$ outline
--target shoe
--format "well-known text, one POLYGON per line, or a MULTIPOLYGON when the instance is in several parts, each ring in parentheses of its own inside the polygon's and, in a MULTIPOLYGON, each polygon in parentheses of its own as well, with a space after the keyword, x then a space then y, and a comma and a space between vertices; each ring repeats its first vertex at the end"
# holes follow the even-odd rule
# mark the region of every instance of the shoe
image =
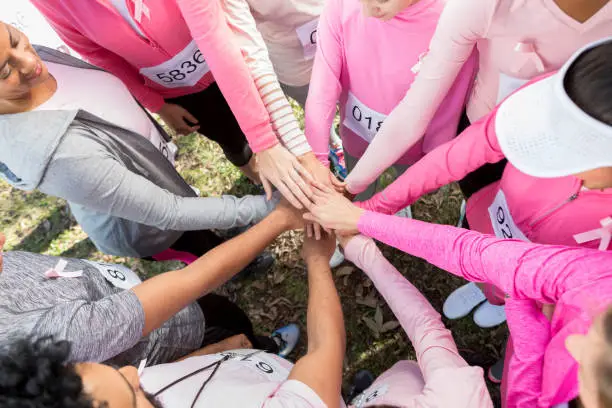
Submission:
POLYGON ((410 206, 407 206, 395 214, 395 215, 399 217, 408 218, 412 219, 413 218, 410 206))
POLYGON ((344 262, 345 258, 343 254, 340 250, 339 246, 336 246, 336 248, 329 262, 330 268, 335 268, 337 267, 344 262))
POLYGON ((361 370, 356 373, 349 389, 348 396, 346 400, 350 402, 352 401, 370 387, 374 383, 375 379, 374 375, 370 371, 366 370, 361 370))
POLYGON ((485 295, 475 283, 469 283, 457 289, 450 294, 444 303, 443 308, 443 313, 447 318, 452 320, 461 318, 466 316, 477 306, 486 300, 485 295))
POLYGON ((266 273, 271 269, 275 262, 273 254, 267 251, 264 251, 240 272, 230 280, 232 281, 239 280, 248 277, 262 275, 266 273))
POLYGON ((502 381, 504 366, 504 359, 503 357, 497 361, 493 366, 489 367, 489 368, 487 372, 488 379, 492 382, 496 384, 500 384, 502 381))
POLYGON ((459 228, 463 228, 464 221, 466 216, 466 200, 463 200, 461 204, 460 211, 459 220, 457 224, 458 229, 459 228))
POLYGON ((300 331, 299 327, 295 324, 290 324, 277 330, 272 333, 271 337, 277 344, 279 349, 278 356, 285 358, 293 351, 297 344, 299 340, 300 336, 300 331))
POLYGON ((487 301, 478 308, 474 314, 474 321, 479 327, 484 328, 491 328, 500 325, 506 321, 505 305, 498 306, 492 304, 487 301))

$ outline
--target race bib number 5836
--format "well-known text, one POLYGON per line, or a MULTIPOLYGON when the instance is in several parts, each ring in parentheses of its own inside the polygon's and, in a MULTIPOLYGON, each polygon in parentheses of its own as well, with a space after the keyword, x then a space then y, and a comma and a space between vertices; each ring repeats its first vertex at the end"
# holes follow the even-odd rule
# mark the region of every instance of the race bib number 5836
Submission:
POLYGON ((168 88, 189 87, 193 86, 206 74, 210 71, 210 70, 202 54, 194 40, 190 43, 179 53, 171 59, 157 66, 140 69, 140 73, 154 82, 164 87, 168 88))

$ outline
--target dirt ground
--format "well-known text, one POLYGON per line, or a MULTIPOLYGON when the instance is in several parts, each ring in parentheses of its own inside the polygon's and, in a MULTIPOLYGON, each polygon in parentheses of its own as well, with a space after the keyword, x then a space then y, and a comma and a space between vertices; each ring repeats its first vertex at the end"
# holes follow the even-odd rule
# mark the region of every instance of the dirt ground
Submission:
MULTIPOLYGON (((145 277, 180 267, 180 262, 150 262, 137 259, 106 256, 98 252, 72 218, 64 201, 35 192, 28 193, 19 191, 0 181, 0 228, 7 236, 7 250, 22 250, 53 255, 70 256, 125 264, 145 277)), ((401 359, 414 358, 414 351, 389 309, 365 275, 350 264, 345 263, 334 270, 336 284, 342 300, 347 332, 347 350, 345 362, 345 386, 356 371, 367 368, 377 375, 401 359)), ((277 262, 268 275, 225 285, 220 291, 239 303, 251 317, 259 333, 264 334, 290 322, 297 322, 303 330, 300 345, 290 358, 294 360, 304 353, 306 344, 305 329, 308 289, 305 268, 299 256, 302 232, 289 232, 279 237, 270 249, 275 254, 277 262)), ((195 134, 177 139, 180 149, 177 167, 190 184, 196 186, 205 195, 258 193, 258 189, 248 183, 223 157, 217 146, 195 134)), ((462 281, 421 260, 382 245, 385 255, 430 301, 439 312, 445 298, 455 288, 461 285, 462 281)), ((506 325, 490 330, 479 329, 469 317, 460 320, 444 322, 453 334, 459 348, 469 363, 486 367, 498 359, 507 334, 506 325)), ((426 221, 456 225, 462 195, 453 184, 421 199, 413 208, 415 218, 426 221)), ((498 386, 488 383, 493 399, 499 401, 498 386)))

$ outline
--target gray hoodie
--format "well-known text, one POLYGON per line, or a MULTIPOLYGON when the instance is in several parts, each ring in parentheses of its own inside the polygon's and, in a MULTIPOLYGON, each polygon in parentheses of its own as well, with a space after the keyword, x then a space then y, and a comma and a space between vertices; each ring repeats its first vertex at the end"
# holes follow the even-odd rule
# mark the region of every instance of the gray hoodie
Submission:
MULTIPOLYGON (((199 198, 169 162, 145 137, 105 121, 83 110, 58 111, 35 111, 16 114, 0 115, 0 176, 12 185, 23 190, 39 190, 44 193, 66 199, 78 222, 100 251, 113 255, 139 257, 152 256, 170 247, 181 235, 184 230, 228 229, 257 222, 270 212, 273 205, 262 196, 199 198)), ((60 52, 43 47, 35 47, 43 60, 84 69, 98 69, 84 62, 60 52)), ((155 123, 166 138, 166 133, 155 123)))

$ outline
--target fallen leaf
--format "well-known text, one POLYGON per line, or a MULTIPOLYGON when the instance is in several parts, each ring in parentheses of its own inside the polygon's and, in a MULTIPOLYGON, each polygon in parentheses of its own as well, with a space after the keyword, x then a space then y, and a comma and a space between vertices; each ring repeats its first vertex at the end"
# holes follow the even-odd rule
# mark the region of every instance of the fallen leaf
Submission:
POLYGON ((391 321, 386 322, 382 325, 381 329, 381 333, 385 333, 394 330, 400 326, 400 324, 399 322, 395 320, 391 320, 391 321))
POLYGON ((362 319, 366 325, 373 333, 376 338, 378 338, 380 334, 379 329, 375 322, 371 319, 365 316, 363 316, 362 319))
POLYGON ((350 275, 355 269, 354 267, 350 266, 344 266, 342 267, 341 267, 337 270, 336 275, 337 277, 341 277, 350 275))
POLYGON ((382 311, 380 307, 377 307, 375 312, 374 319, 377 325, 377 327, 381 328, 383 324, 383 318, 382 311))
POLYGON ((251 284, 252 287, 257 289, 260 290, 265 290, 266 288, 265 282, 260 281, 256 281, 251 284))

